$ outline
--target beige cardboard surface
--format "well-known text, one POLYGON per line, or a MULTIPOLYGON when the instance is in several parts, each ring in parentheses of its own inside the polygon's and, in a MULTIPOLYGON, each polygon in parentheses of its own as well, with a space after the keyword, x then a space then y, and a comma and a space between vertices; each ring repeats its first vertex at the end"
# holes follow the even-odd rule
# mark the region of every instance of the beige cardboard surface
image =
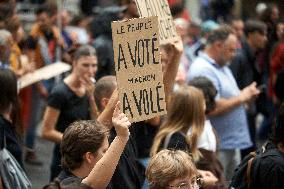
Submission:
POLYGON ((167 0, 135 0, 140 17, 158 16, 159 21, 160 41, 161 44, 164 44, 176 41, 178 40, 178 35, 176 31, 175 24, 174 26, 173 20, 167 0))
POLYGON ((32 73, 27 74, 20 78, 19 79, 20 87, 19 87, 20 89, 35 83, 42 80, 46 80, 61 74, 67 71, 71 70, 71 66, 69 64, 61 62, 58 62, 54 63, 44 67, 37 70, 32 73))
POLYGON ((149 119, 159 115, 163 115, 166 114, 166 109, 162 71, 162 67, 160 61, 158 20, 157 16, 153 17, 133 19, 128 21, 112 22, 113 47, 114 51, 114 59, 119 93, 119 97, 121 104, 121 109, 128 117, 131 122, 136 122, 149 119))

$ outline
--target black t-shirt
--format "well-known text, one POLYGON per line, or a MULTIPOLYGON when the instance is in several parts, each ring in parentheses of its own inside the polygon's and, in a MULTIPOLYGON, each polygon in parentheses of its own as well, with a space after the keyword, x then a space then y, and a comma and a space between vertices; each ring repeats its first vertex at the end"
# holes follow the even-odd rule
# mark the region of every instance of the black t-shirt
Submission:
MULTIPOLYGON (((80 97, 75 94, 64 82, 60 82, 53 90, 48 98, 48 106, 49 106, 56 109, 60 111, 60 114, 57 121, 56 126, 56 130, 61 132, 63 133, 68 126, 75 121, 82 120, 89 120, 90 118, 90 109, 89 100, 87 96, 80 97)), ((57 167, 57 170, 54 176, 52 173, 52 177, 57 175, 59 173, 60 169, 60 161, 61 157, 60 152, 60 145, 56 144, 54 148, 53 153, 52 171, 55 172, 55 167, 57 167)))
MULTIPOLYGON (((122 154, 119 161, 113 176, 109 185, 112 189, 140 189, 142 186, 144 182, 145 178, 145 168, 138 162, 137 157, 137 152, 136 145, 133 134, 137 132, 135 132, 136 127, 135 126, 131 126, 129 130, 131 134, 122 154)), ((109 142, 111 143, 114 139, 116 135, 114 128, 113 128, 110 133, 109 142)))
POLYGON ((20 141, 18 136, 15 131, 12 124, 1 115, 0 116, 0 148, 3 149, 4 147, 4 135, 5 133, 6 141, 6 148, 14 157, 23 168, 22 155, 22 149, 20 145, 20 141))
POLYGON ((60 114, 57 121, 56 125, 56 129, 61 132, 64 132, 67 127, 72 123, 75 121, 80 120, 89 120, 90 118, 90 109, 89 100, 87 96, 87 95, 80 97, 75 94, 64 82, 62 82, 56 86, 52 91, 49 97, 48 98, 48 106, 49 106, 56 109, 60 111, 60 114))
MULTIPOLYGON (((186 135, 180 132, 176 132, 172 134, 169 141, 167 146, 166 149, 176 150, 180 150, 188 152, 190 152, 190 148, 188 143, 187 142, 185 136, 186 138, 186 135)), ((160 150, 162 150, 164 148, 164 144, 165 140, 164 138, 160 146, 160 150)))
POLYGON ((157 126, 152 126, 151 124, 144 122, 146 121, 140 121, 142 122, 133 123, 132 127, 135 127, 135 139, 137 147, 138 153, 138 158, 146 158, 150 156, 150 150, 152 146, 154 139, 159 127, 157 126))

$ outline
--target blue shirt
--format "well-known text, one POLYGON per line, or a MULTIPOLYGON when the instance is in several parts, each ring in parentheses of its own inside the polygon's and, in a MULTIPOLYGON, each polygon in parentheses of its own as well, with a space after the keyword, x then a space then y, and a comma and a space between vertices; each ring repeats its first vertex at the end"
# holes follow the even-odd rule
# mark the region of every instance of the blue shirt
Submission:
MULTIPOLYGON (((244 106, 240 105, 226 113, 221 115, 209 117, 213 126, 216 130, 219 138, 220 138, 220 149, 244 149, 250 147, 252 144, 249 134, 247 120, 244 106)), ((187 79, 191 80, 195 77, 200 76, 204 76, 211 80, 217 90, 216 100, 221 98, 228 99, 239 95, 240 91, 232 74, 228 66, 220 66, 212 59, 208 55, 204 53, 200 53, 199 57, 194 61, 189 70, 187 79)))

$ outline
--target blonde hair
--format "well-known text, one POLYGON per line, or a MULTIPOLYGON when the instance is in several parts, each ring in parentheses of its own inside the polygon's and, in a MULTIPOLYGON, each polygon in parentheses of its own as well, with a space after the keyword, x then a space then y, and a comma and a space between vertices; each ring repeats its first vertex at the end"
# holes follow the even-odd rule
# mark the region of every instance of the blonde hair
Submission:
POLYGON ((169 150, 165 149, 163 150, 162 150, 151 158, 149 162, 148 166, 146 169, 146 176, 148 180, 150 189, 163 189, 167 187, 171 181, 172 181, 178 178, 183 178, 188 176, 191 177, 197 175, 197 170, 191 158, 187 153, 180 150, 169 150))
POLYGON ((184 86, 172 94, 168 108, 167 120, 161 126, 155 138, 152 146, 150 155, 152 156, 156 154, 159 150, 162 142, 166 137, 169 134, 177 132, 182 132, 186 135, 189 129, 191 128, 191 134, 186 136, 186 141, 189 146, 194 160, 196 161, 200 158, 200 153, 197 147, 197 141, 203 131, 205 119, 205 108, 204 110, 205 102, 204 97, 202 92, 198 89, 194 87, 190 86, 184 86))

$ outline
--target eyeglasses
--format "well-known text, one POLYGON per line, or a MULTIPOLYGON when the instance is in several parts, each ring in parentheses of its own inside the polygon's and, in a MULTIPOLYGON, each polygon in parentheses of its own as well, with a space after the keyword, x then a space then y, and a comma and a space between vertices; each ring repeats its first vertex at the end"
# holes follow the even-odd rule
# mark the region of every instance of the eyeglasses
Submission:
POLYGON ((185 189, 197 189, 201 188, 203 181, 202 177, 200 176, 196 177, 195 177, 189 182, 182 182, 176 185, 171 185, 168 187, 172 188, 185 189))

